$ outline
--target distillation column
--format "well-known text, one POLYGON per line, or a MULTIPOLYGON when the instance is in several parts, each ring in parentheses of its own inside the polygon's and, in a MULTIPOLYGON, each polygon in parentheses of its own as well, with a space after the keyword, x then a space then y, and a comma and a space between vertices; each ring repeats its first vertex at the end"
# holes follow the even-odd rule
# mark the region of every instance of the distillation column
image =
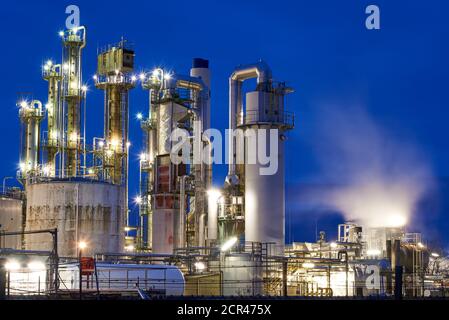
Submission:
MULTIPOLYGON (((197 222, 197 217, 205 213, 199 209, 206 207, 201 204, 201 193, 204 193, 204 180, 206 176, 203 165, 192 165, 189 172, 186 163, 176 164, 171 162, 171 155, 173 144, 169 139, 176 128, 183 128, 190 132, 188 143, 192 144, 192 124, 195 120, 200 124, 197 132, 200 145, 202 134, 202 116, 208 97, 208 91, 203 81, 198 77, 168 74, 161 69, 157 69, 150 75, 142 75, 144 89, 150 90, 150 103, 149 117, 142 122, 142 126, 146 133, 147 139, 147 148, 141 159, 141 173, 142 194, 141 215, 146 215, 150 238, 147 244, 152 248, 153 253, 172 254, 176 248, 184 248, 189 240, 188 231, 189 220, 197 222), (193 199, 188 207, 189 198, 193 199)), ((200 231, 195 228, 193 238, 198 238, 200 231)), ((198 245, 198 241, 194 242, 189 245, 198 245)), ((183 156, 191 158, 191 154, 183 156)))
POLYGON ((21 122, 21 146, 20 165, 21 179, 26 178, 29 173, 37 172, 39 163, 40 128, 43 117, 42 102, 35 100, 30 103, 24 101, 20 103, 20 107, 19 114, 21 122))
POLYGON ((272 253, 280 254, 284 251, 285 239, 285 194, 284 145, 286 138, 284 133, 294 127, 294 116, 284 111, 284 96, 293 91, 282 83, 273 85, 270 68, 263 62, 237 68, 231 76, 230 81, 230 126, 232 130, 239 129, 243 132, 234 139, 230 139, 230 150, 236 150, 230 153, 230 166, 227 181, 234 189, 243 184, 244 194, 245 234, 245 241, 250 242, 272 244, 272 253), (248 92, 244 101, 242 87, 243 81, 257 77, 257 86, 255 91, 248 92), (265 159, 261 159, 261 155, 271 155, 269 164, 265 159))
POLYGON ((105 143, 102 151, 104 175, 107 180, 114 184, 121 185, 128 179, 126 178, 128 162, 127 158, 129 145, 128 134, 129 104, 129 91, 135 87, 135 79, 131 74, 134 69, 134 51, 125 47, 125 41, 121 41, 117 46, 113 46, 100 53, 98 57, 98 68, 96 77, 96 87, 105 91, 105 122, 104 135, 105 143))
POLYGON ((63 63, 63 97, 64 101, 65 125, 66 129, 65 138, 66 159, 63 160, 64 168, 63 176, 76 177, 79 171, 80 161, 80 143, 81 139, 80 128, 81 102, 83 98, 82 86, 81 59, 82 50, 85 46, 86 42, 86 30, 83 26, 78 28, 70 29, 61 34, 63 41, 64 48, 63 63))
POLYGON ((61 72, 61 65, 55 65, 49 60, 44 67, 43 73, 43 77, 48 83, 48 101, 46 105, 47 118, 48 128, 46 149, 47 147, 47 172, 49 176, 54 177, 56 176, 56 156, 59 150, 60 144, 60 138, 62 137, 61 126, 62 113, 61 112, 59 95, 60 91, 60 83, 62 79, 61 72))

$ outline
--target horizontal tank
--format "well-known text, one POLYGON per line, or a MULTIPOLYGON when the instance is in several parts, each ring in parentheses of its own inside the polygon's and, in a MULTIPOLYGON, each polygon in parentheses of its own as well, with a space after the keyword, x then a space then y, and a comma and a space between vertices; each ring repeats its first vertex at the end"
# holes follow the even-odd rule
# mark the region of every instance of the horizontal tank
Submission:
MULTIPOLYGON (((83 254, 87 256, 97 253, 114 252, 123 252, 124 210, 124 188, 116 185, 80 180, 82 181, 58 181, 28 185, 26 189, 27 204, 26 213, 26 231, 58 228, 58 252, 60 256, 73 257, 78 255, 77 244, 82 241, 87 244, 87 248, 83 250, 83 254)), ((52 250, 52 237, 48 234, 34 234, 25 236, 26 250, 52 250)))
MULTIPOLYGON (((158 294, 166 296, 184 296, 185 280, 182 272, 176 266, 156 265, 136 265, 130 264, 124 265, 97 263, 97 268, 99 289, 102 291, 136 291, 136 283, 143 290, 151 292, 153 294, 158 294)), ((61 288, 70 290, 79 289, 79 268, 78 264, 73 264, 69 265, 64 265, 59 268, 59 272, 61 277, 61 288)), ((83 287, 86 288, 86 276, 83 280, 83 287)))
POLYGON ((23 205, 22 200, 8 197, 3 197, 3 195, 0 199, 0 248, 21 249, 22 241, 22 237, 19 235, 15 236, 4 236, 2 232, 18 232, 22 231, 23 213, 22 207, 23 205))

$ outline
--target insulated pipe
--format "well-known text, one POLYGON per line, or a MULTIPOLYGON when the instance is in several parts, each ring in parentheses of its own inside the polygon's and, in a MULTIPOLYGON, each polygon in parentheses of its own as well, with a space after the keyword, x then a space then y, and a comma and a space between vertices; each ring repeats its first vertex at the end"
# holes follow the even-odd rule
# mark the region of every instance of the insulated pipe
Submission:
MULTIPOLYGON (((237 116, 243 111, 242 94, 242 85, 243 81, 253 78, 257 78, 257 84, 259 85, 270 81, 272 77, 272 72, 268 65, 264 61, 257 62, 259 63, 237 67, 230 77, 229 82, 230 89, 229 96, 229 129, 233 131, 237 128, 237 116)), ((236 171, 235 161, 237 157, 238 150, 235 150, 236 141, 234 137, 229 138, 229 146, 228 162, 229 166, 228 177, 235 175, 236 171)))

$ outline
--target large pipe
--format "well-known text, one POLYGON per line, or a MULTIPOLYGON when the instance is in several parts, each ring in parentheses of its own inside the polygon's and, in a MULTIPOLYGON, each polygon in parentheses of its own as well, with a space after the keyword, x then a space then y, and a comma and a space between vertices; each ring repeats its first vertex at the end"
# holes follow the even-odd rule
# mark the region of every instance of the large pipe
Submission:
MULTIPOLYGON (((237 120, 243 109, 242 88, 242 83, 246 80, 253 78, 257 78, 257 83, 258 87, 263 84, 271 81, 272 73, 268 65, 264 61, 257 62, 259 63, 237 67, 230 77, 229 82, 230 89, 229 96, 229 129, 233 131, 237 128, 237 120)), ((229 166, 228 177, 233 177, 236 173, 236 159, 239 159, 236 152, 242 152, 236 149, 236 141, 235 137, 230 137, 228 149, 229 152, 228 157, 228 164, 229 166)))

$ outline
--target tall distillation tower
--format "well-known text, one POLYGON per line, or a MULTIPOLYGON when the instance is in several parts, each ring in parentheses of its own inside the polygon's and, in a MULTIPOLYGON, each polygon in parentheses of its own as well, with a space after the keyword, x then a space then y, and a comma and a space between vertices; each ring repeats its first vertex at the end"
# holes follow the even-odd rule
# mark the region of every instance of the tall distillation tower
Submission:
POLYGON ((62 111, 64 116, 62 118, 63 124, 60 128, 67 128, 62 133, 65 143, 62 145, 65 150, 62 154, 61 169, 62 173, 62 177, 77 177, 80 168, 81 158, 81 139, 86 137, 81 137, 81 104, 84 94, 82 87, 82 77, 81 60, 82 50, 86 44, 86 29, 83 27, 76 27, 60 34, 63 40, 63 62, 62 67, 64 75, 62 82, 62 99, 63 104, 62 111))
POLYGON ((146 139, 146 148, 141 157, 141 189, 140 210, 141 220, 140 249, 150 249, 154 253, 172 254, 175 250, 190 246, 204 246, 205 242, 206 216, 206 189, 210 183, 210 166, 193 161, 195 151, 185 156, 191 159, 187 163, 176 164, 171 161, 172 145, 171 136, 175 129, 182 129, 189 133, 188 143, 199 153, 207 142, 203 134, 205 129, 209 126, 210 112, 210 78, 208 61, 201 59, 195 59, 193 67, 189 76, 177 74, 172 74, 162 69, 157 69, 150 73, 141 74, 143 88, 149 91, 150 102, 148 114, 142 122, 142 126, 146 139), (197 149, 193 146, 197 142, 197 149))
POLYGON ((272 78, 272 72, 266 63, 261 61, 254 64, 241 66, 235 69, 229 80, 230 91, 229 126, 232 131, 239 129, 241 134, 234 135, 229 140, 229 171, 226 181, 226 196, 220 200, 219 221, 219 237, 222 242, 232 236, 244 236, 246 242, 270 244, 277 253, 283 252, 285 241, 285 193, 284 146, 286 138, 285 132, 294 127, 294 115, 286 111, 284 106, 285 95, 294 91, 283 83, 275 83, 272 78), (272 173, 258 156, 262 152, 266 154, 274 154, 277 163, 272 163, 276 168, 272 173), (255 90, 248 92, 243 98, 243 81, 256 78, 257 84, 255 90), (257 155, 257 159, 250 159, 257 155))

